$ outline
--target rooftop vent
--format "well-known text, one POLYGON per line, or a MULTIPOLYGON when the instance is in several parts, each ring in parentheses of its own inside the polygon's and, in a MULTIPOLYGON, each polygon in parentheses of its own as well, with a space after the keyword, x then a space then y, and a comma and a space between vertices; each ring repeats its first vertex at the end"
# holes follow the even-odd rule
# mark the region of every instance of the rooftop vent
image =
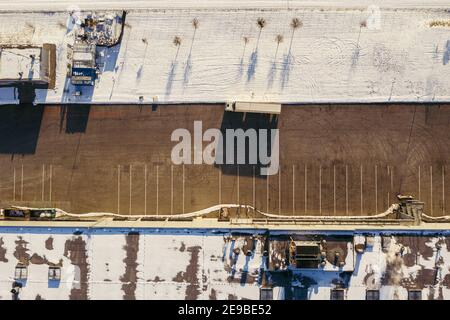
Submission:
POLYGON ((320 245, 316 242, 298 241, 293 243, 295 247, 294 251, 294 255, 295 263, 297 268, 318 268, 320 261, 321 254, 320 251, 320 245))

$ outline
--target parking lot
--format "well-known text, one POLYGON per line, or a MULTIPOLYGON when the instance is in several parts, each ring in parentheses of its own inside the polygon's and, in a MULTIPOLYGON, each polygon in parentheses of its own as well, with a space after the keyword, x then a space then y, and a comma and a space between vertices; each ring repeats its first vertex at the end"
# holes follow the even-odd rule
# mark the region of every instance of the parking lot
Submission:
POLYGON ((170 214, 191 212, 221 203, 253 205, 263 211, 288 215, 371 215, 385 211, 399 193, 412 194, 424 202, 427 214, 435 216, 449 214, 450 202, 450 180, 448 171, 450 155, 450 105, 313 105, 283 106, 281 115, 275 121, 264 115, 225 114, 223 104, 205 105, 115 106, 44 106, 36 107, 6 106, 0 107, 0 205, 52 206, 75 213, 106 212, 135 215, 170 214), (261 176, 257 165, 216 165, 198 164, 174 165, 171 160, 171 151, 175 143, 171 141, 171 132, 181 127, 193 132, 194 121, 202 121, 203 128, 278 128, 280 140, 280 169, 277 175, 261 176))

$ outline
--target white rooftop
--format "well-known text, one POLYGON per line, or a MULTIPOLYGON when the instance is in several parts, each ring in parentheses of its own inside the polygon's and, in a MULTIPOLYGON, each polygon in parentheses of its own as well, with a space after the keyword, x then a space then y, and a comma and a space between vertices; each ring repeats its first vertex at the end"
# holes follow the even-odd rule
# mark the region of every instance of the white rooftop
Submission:
MULTIPOLYGON (((361 102, 450 101, 450 51, 448 1, 429 0, 426 5, 416 0, 390 1, 321 1, 317 2, 305 1, 174 1, 170 2, 156 1, 76 1, 83 8, 107 9, 122 8, 154 8, 128 11, 124 33, 121 46, 107 49, 100 53, 103 61, 99 80, 94 89, 75 98, 75 90, 66 80, 67 66, 67 44, 73 44, 75 28, 67 11, 76 11, 76 7, 68 6, 69 1, 30 1, 22 0, 15 3, 7 9, 48 10, 63 10, 50 15, 41 11, 0 13, 0 43, 54 43, 57 47, 57 65, 56 88, 48 93, 37 91, 37 102, 44 103, 78 102, 107 103, 138 103, 141 95, 144 102, 178 103, 224 102, 230 100, 254 100, 286 103, 337 102, 361 102), (290 25, 292 18, 299 18, 304 26, 293 31, 290 25), (261 16, 267 24, 260 30, 256 22, 261 16), (196 31, 191 23, 195 17, 199 23, 196 31), (182 43, 176 47, 173 39, 178 36, 182 43)), ((0 103, 16 103, 13 90, 2 88, 0 92, 0 103)), ((0 0, 0 9, 6 9, 5 0, 0 0)))
MULTIPOLYGON (((0 227, 0 300, 12 299, 10 291, 15 280, 15 269, 19 263, 27 265, 27 279, 20 293, 20 299, 29 300, 38 298, 49 299, 200 299, 259 299, 259 292, 261 271, 268 268, 263 255, 264 247, 263 230, 241 230, 239 234, 233 234, 223 230, 208 231, 204 229, 165 229, 95 228, 83 229, 46 227, 42 228, 0 227), (61 267, 61 280, 56 282, 48 280, 48 268, 55 265, 61 267), (256 241, 251 256, 245 256, 243 249, 254 233, 256 241), (238 247, 241 254, 235 254, 238 247)), ((354 267, 354 272, 345 275, 339 267, 321 269, 292 269, 298 281, 290 282, 295 287, 307 285, 307 299, 328 300, 336 281, 346 280, 345 300, 364 300, 367 289, 380 290, 380 300, 408 299, 408 288, 421 288, 423 299, 450 299, 449 277, 450 239, 447 232, 441 236, 413 232, 391 235, 379 234, 375 232, 365 236, 367 243, 363 253, 348 251, 346 262, 354 267)), ((284 299, 288 289, 283 287, 281 281, 274 282, 273 299, 284 299)), ((272 258, 284 252, 271 247, 270 254, 272 258)), ((351 240, 348 244, 349 250, 353 245, 351 240)))
POLYGON ((15 80, 32 80, 40 78, 40 48, 26 48, 22 49, 16 48, 0 48, 0 80, 8 79, 15 80))

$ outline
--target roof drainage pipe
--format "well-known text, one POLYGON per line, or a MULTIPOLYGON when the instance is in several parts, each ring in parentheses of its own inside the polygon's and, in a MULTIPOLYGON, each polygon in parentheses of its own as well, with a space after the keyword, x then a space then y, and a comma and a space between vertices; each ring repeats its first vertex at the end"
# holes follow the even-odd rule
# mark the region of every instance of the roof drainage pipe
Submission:
MULTIPOLYGON (((152 217, 161 219, 182 218, 192 218, 204 216, 210 213, 224 209, 239 208, 250 210, 253 210, 258 213, 267 218, 274 219, 299 220, 321 220, 336 221, 351 220, 355 221, 368 220, 375 220, 386 217, 399 208, 398 204, 393 204, 384 212, 379 214, 366 216, 319 216, 297 215, 284 215, 272 214, 260 211, 249 205, 227 204, 221 204, 197 211, 183 214, 159 215, 125 215, 107 212, 94 212, 78 214, 70 213, 60 209, 56 209, 58 217, 64 216, 81 218, 92 217, 105 217, 134 218, 152 218, 152 217)), ((15 208, 23 210, 37 209, 39 208, 35 208, 14 206, 15 208)))

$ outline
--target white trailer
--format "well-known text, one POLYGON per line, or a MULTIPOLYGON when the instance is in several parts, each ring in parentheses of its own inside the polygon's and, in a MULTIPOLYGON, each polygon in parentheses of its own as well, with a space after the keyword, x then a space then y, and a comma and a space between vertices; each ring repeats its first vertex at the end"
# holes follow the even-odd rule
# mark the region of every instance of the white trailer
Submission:
POLYGON ((226 103, 225 110, 233 112, 243 112, 271 114, 281 114, 281 104, 268 102, 248 102, 232 101, 226 103))

